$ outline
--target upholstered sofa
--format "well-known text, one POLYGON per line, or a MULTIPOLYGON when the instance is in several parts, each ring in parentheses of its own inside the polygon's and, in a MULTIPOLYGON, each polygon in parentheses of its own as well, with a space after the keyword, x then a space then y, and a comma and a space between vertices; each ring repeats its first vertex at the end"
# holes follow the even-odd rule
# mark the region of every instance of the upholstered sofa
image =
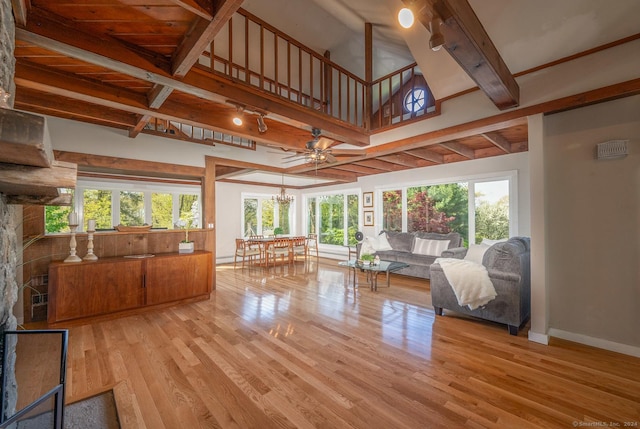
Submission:
POLYGON ((459 233, 453 232, 446 234, 441 234, 430 232, 415 232, 411 233, 384 231, 377 237, 368 237, 356 247, 358 258, 361 253, 368 253, 376 255, 382 260, 404 262, 410 266, 395 272, 400 274, 429 279, 430 275, 430 266, 446 249, 459 248, 462 244, 462 238, 459 233))
MULTIPOLYGON (((435 262, 430 268, 430 283, 432 304, 437 315, 442 315, 445 309, 508 325, 509 334, 517 335, 519 329, 530 316, 531 297, 530 274, 530 241, 528 237, 513 237, 506 241, 495 244, 487 248, 482 257, 482 263, 486 268, 497 295, 496 297, 484 306, 471 310, 466 306, 460 306, 453 290, 440 264, 435 262)), ((467 248, 451 249, 445 253, 444 257, 462 258, 466 256, 467 248)), ((473 252, 477 251, 477 247, 473 247, 473 252)))

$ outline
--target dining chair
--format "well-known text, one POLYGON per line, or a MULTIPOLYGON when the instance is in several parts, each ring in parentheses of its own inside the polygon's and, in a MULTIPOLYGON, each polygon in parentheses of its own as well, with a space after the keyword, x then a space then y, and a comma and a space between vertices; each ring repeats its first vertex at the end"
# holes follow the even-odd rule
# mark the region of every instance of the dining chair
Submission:
POLYGON ((292 247, 294 263, 296 256, 303 256, 305 264, 307 261, 307 237, 303 236, 297 236, 292 238, 292 247))
POLYGON ((234 269, 236 268, 237 258, 240 257, 242 258, 242 269, 244 269, 245 261, 247 258, 250 264, 253 260, 255 264, 255 257, 261 258, 262 253, 260 249, 253 246, 248 242, 241 238, 239 238, 234 241, 236 241, 236 250, 234 256, 234 269))
POLYGON ((319 255, 318 252, 318 238, 316 233, 309 233, 307 237, 307 241, 306 245, 308 254, 311 250, 315 250, 316 256, 317 259, 319 255))
POLYGON ((272 259, 275 268, 275 261, 279 256, 283 265, 285 256, 289 265, 291 263, 292 249, 292 240, 289 238, 276 238, 271 241, 266 242, 267 245, 266 250, 266 258, 267 266, 269 266, 270 259, 272 259))

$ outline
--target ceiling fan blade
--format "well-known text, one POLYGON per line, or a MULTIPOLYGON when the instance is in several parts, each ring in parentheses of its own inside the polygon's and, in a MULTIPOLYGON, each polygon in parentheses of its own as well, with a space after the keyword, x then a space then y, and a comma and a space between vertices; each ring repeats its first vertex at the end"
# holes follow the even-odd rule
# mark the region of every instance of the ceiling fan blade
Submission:
POLYGON ((325 154, 326 158, 326 162, 329 163, 333 163, 337 162, 337 158, 330 153, 327 153, 325 154))
POLYGON ((324 137, 320 137, 316 143, 315 144, 314 148, 323 151, 329 148, 334 142, 334 140, 324 137))

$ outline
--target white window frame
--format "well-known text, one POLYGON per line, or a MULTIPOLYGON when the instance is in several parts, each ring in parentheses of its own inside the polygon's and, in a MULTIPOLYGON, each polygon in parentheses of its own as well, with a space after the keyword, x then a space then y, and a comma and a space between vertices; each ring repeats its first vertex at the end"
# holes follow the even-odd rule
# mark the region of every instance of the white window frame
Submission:
POLYGON ((79 221, 79 231, 84 227, 84 219, 83 200, 84 190, 106 190, 111 191, 112 224, 114 227, 120 223, 120 200, 119 195, 120 191, 139 192, 144 194, 145 223, 152 225, 151 200, 151 194, 156 193, 171 194, 173 199, 172 210, 172 226, 179 220, 179 195, 197 195, 199 204, 198 219, 197 217, 198 227, 202 227, 202 206, 201 185, 195 185, 192 186, 167 183, 153 183, 141 181, 114 180, 104 179, 78 178, 75 194, 74 210, 78 213, 79 221))
MULTIPOLYGON (((468 183, 468 190, 469 194, 468 201, 468 213, 469 237, 475 237, 475 184, 479 183, 506 180, 509 182, 509 236, 517 235, 518 231, 518 179, 517 169, 502 172, 488 173, 470 176, 452 177, 440 180, 432 180, 400 183, 392 186, 377 186, 375 189, 375 200, 379 202, 376 206, 375 215, 378 219, 382 219, 383 214, 382 201, 382 193, 386 191, 402 190, 402 228, 403 232, 407 232, 407 210, 406 201, 407 189, 414 187, 439 185, 464 182, 468 183)), ((375 225, 375 231, 376 235, 382 231, 382 221, 375 225)))
MULTIPOLYGON (((307 193, 302 195, 303 203, 303 207, 308 207, 310 198, 319 198, 325 196, 331 196, 341 194, 344 198, 345 209, 343 215, 343 223, 348 230, 348 212, 347 208, 348 198, 349 195, 356 195, 358 198, 358 230, 361 230, 363 221, 362 217, 363 209, 363 201, 362 190, 359 188, 348 188, 350 189, 327 191, 323 192, 307 193)), ((337 245, 320 243, 320 238, 318 235, 318 247, 328 249, 332 248, 334 249, 341 248, 347 245, 348 234, 345 234, 343 245, 337 245)), ((320 204, 316 199, 316 223, 317 221, 316 230, 319 236, 320 233, 320 204)), ((306 216, 303 223, 303 228, 305 236, 309 234, 306 216)))
MULTIPOLYGON (((262 202, 266 200, 272 201, 273 194, 266 194, 247 192, 242 192, 240 202, 241 206, 240 211, 241 215, 240 236, 244 238, 246 233, 245 229, 246 225, 244 207, 245 203, 245 199, 258 199, 257 216, 258 218, 256 235, 261 235, 262 227, 262 202)), ((293 235, 296 230, 296 203, 294 198, 290 205, 289 218, 290 230, 293 235)), ((274 228, 279 227, 279 209, 280 205, 274 200, 274 228)))

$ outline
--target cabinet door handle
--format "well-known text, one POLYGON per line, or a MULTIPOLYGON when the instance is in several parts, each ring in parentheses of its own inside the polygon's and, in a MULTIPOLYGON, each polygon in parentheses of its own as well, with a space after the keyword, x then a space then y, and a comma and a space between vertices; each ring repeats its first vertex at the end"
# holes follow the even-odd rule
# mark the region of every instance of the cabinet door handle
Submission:
POLYGON ((142 288, 146 288, 146 274, 143 274, 142 277, 142 288))

